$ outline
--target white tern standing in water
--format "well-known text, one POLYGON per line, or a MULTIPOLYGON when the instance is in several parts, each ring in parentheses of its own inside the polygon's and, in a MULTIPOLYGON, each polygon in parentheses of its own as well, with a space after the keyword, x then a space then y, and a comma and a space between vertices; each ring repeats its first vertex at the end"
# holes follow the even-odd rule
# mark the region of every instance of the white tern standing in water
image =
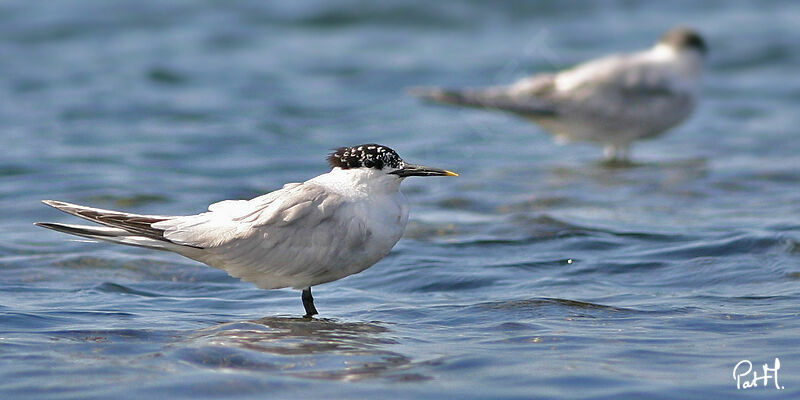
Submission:
POLYGON ((70 234, 116 243, 174 252, 223 270, 233 276, 266 289, 290 287, 302 290, 302 299, 307 318, 317 313, 311 293, 311 286, 333 281, 361 272, 385 257, 403 234, 408 220, 407 200, 398 189, 402 181, 409 176, 458 176, 450 171, 406 163, 390 148, 376 144, 366 144, 339 148, 328 157, 332 170, 302 183, 288 183, 279 190, 248 200, 227 200, 210 205, 208 212, 186 216, 142 215, 94 208, 57 201, 47 200, 43 203, 103 226, 50 223, 35 223, 39 226, 70 234))
POLYGON ((704 40, 695 32, 686 28, 675 28, 665 33, 652 48, 634 53, 613 55, 586 62, 564 71, 534 75, 507 86, 500 86, 470 89, 412 88, 409 93, 426 100, 455 105, 507 111, 535 122, 561 142, 584 141, 603 145, 606 161, 627 161, 630 144, 634 141, 657 136, 686 119, 695 107, 700 88, 702 66, 707 50, 704 40))

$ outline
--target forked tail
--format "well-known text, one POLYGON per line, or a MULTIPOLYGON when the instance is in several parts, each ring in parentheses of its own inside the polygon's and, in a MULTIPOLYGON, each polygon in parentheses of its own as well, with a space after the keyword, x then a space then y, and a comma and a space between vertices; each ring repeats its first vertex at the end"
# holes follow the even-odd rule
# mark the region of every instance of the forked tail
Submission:
POLYGON ((163 229, 154 228, 153 224, 171 219, 176 217, 133 214, 89 207, 63 202, 44 199, 44 203, 66 213, 103 225, 99 226, 36 222, 36 226, 91 239, 99 240, 128 245, 168 251, 176 251, 188 246, 175 243, 165 237, 163 229))

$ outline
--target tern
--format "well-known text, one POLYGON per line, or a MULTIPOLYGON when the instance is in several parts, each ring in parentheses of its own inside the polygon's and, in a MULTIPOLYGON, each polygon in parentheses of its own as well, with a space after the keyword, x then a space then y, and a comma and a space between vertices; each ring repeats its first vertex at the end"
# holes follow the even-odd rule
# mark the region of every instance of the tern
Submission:
POLYGON ((639 52, 613 55, 589 61, 559 72, 533 75, 506 86, 459 89, 427 88, 410 88, 409 93, 425 100, 453 105, 506 111, 532 121, 554 136, 557 142, 590 142, 604 146, 604 158, 609 161, 627 161, 630 144, 637 140, 656 137, 686 119, 695 108, 699 93, 703 62, 708 48, 700 35, 688 28, 675 28, 665 33, 653 47, 639 52))
POLYGON ((102 226, 53 223, 35 223, 35 225, 65 233, 108 242, 173 252, 223 270, 232 276, 265 289, 290 287, 302 290, 302 302, 308 319, 317 313, 311 292, 312 286, 334 281, 365 270, 386 256, 404 233, 408 219, 408 202, 398 188, 405 178, 413 176, 459 176, 451 171, 407 163, 391 148, 376 144, 365 144, 338 148, 328 156, 331 171, 301 183, 288 183, 281 189, 247 200, 228 200, 210 204, 207 212, 186 216, 143 215, 95 208, 58 201, 46 200, 42 202, 64 212, 97 223, 102 226))

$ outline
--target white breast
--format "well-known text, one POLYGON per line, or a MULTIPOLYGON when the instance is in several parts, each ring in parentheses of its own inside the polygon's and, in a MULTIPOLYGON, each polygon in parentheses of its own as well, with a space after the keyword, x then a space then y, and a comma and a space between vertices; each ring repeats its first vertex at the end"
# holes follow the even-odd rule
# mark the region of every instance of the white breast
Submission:
POLYGON ((341 195, 348 205, 342 213, 343 218, 358 222, 349 224, 351 229, 360 231, 365 239, 355 248, 351 246, 343 258, 341 265, 336 267, 334 274, 327 282, 360 272, 374 264, 387 255, 404 233, 408 219, 408 206, 406 198, 399 190, 400 179, 393 175, 388 175, 380 171, 366 169, 344 170, 337 169, 314 180, 318 183, 341 195))

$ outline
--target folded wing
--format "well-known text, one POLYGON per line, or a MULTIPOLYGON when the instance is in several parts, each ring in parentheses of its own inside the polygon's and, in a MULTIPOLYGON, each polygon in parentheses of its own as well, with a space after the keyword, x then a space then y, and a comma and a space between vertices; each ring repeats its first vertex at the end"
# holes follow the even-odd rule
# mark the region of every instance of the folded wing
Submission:
POLYGON ((337 213, 347 207, 356 207, 344 202, 341 196, 315 184, 306 183, 291 186, 245 202, 225 202, 212 205, 209 212, 162 221, 154 224, 154 228, 163 230, 165 238, 175 243, 202 249, 202 251, 188 251, 182 254, 226 271, 231 275, 266 289, 291 286, 301 288, 337 279, 344 275, 342 268, 357 267, 349 264, 364 247, 368 236, 365 222, 358 210, 337 213), (346 220, 342 215, 351 215, 346 220))

